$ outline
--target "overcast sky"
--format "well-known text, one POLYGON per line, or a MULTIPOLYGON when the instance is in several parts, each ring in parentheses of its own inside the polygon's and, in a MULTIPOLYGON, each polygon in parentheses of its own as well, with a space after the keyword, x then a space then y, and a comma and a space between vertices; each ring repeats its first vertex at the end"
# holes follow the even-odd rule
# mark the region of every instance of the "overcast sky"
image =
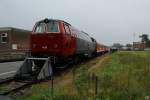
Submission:
POLYGON ((139 42, 138 36, 142 33, 146 33, 150 35, 150 0, 0 0, 0 27, 9 27, 7 26, 21 28, 31 30, 35 22, 42 19, 47 18, 59 19, 64 20, 71 24, 77 28, 86 32, 90 34, 100 42, 104 44, 111 45, 114 43, 118 42, 123 44, 130 43, 134 40, 139 42))

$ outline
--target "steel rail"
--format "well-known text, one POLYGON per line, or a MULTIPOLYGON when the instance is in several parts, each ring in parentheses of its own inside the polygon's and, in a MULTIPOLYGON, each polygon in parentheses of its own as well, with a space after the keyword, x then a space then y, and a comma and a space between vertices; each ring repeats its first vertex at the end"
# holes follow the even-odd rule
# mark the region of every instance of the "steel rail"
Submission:
POLYGON ((0 85, 7 83, 8 83, 14 80, 14 77, 9 77, 5 79, 0 79, 0 85))

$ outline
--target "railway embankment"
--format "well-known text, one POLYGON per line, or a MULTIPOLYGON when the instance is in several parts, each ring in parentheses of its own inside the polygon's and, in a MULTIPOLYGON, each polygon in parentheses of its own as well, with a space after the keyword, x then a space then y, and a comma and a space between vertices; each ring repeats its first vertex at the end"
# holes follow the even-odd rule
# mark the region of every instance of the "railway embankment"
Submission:
POLYGON ((22 94, 11 94, 16 96, 18 100, 93 100, 97 98, 99 100, 108 100, 106 99, 113 100, 144 100, 148 100, 150 95, 150 62, 150 52, 141 51, 137 52, 132 51, 130 52, 119 52, 94 58, 91 60, 82 63, 77 65, 73 65, 71 69, 65 71, 59 75, 54 77, 54 81, 44 82, 40 84, 33 85, 32 87, 25 90, 24 90, 22 94))

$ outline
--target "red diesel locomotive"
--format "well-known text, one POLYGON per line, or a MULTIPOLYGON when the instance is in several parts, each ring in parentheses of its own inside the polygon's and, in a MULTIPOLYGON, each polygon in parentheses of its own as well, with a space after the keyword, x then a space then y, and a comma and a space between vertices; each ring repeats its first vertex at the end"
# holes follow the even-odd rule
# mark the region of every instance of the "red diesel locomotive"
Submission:
POLYGON ((79 56, 90 57, 96 54, 97 52, 97 44, 95 39, 91 37, 86 33, 82 31, 80 31, 75 28, 68 23, 64 21, 60 20, 49 19, 45 19, 36 23, 33 29, 33 33, 32 31, 30 46, 31 50, 31 55, 35 57, 50 57, 53 61, 51 62, 56 63, 63 62, 66 60, 79 56))

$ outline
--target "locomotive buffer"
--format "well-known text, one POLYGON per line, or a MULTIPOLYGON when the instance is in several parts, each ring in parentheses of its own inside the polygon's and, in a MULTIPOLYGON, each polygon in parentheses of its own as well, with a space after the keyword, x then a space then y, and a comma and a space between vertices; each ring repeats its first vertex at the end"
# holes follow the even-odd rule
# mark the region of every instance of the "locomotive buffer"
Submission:
POLYGON ((49 79, 51 78, 53 73, 52 70, 51 62, 49 57, 47 58, 26 58, 20 68, 17 72, 14 77, 16 79, 23 79, 38 80, 49 79), (36 65, 35 62, 43 62, 43 64, 39 66, 36 65))

